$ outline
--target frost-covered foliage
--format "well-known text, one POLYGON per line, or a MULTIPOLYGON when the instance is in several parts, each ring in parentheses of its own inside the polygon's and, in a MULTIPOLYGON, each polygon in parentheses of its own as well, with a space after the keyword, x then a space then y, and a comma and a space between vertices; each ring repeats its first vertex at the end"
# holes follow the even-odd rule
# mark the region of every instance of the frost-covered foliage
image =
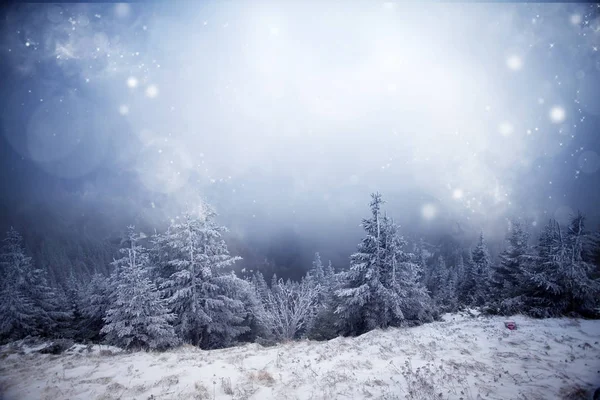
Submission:
POLYGON ((519 312, 523 310, 523 304, 521 296, 523 295, 524 269, 526 258, 529 251, 528 243, 529 235, 525 230, 521 223, 515 221, 510 224, 510 230, 507 237, 507 245, 505 249, 499 256, 500 261, 494 269, 491 282, 491 287, 493 299, 492 303, 497 312, 508 314, 519 312))
POLYGON ((482 306, 486 304, 490 298, 491 261, 490 257, 484 237, 483 232, 481 232, 476 246, 470 254, 468 254, 468 258, 465 263, 465 271, 463 281, 460 287, 459 297, 464 304, 472 306, 482 306))
POLYGON ((373 329, 399 325, 406 319, 405 312, 414 318, 419 316, 426 307, 425 303, 429 301, 424 287, 419 283, 418 266, 411 261, 412 257, 401 250, 405 243, 397 231, 397 227, 390 218, 381 215, 381 206, 383 202, 380 194, 374 193, 370 204, 372 215, 370 219, 364 219, 362 225, 367 235, 358 246, 358 252, 351 256, 349 270, 341 272, 341 288, 335 292, 339 303, 335 312, 339 315, 339 326, 342 334, 360 334, 373 329))
POLYGON ((165 235, 164 241, 170 250, 172 257, 166 264, 169 270, 160 286, 166 294, 170 308, 176 316, 175 327, 179 336, 183 341, 206 348, 225 346, 248 329, 243 323, 247 314, 243 301, 232 296, 241 284, 235 275, 225 270, 241 258, 230 255, 222 235, 227 230, 214 222, 215 212, 206 206, 202 213, 193 215, 188 212, 172 223, 165 235))
POLYGON ((536 250, 536 254, 528 257, 524 271, 526 280, 524 284, 524 300, 529 313, 538 316, 551 316, 572 313, 587 315, 593 314, 598 305, 600 293, 600 281, 593 276, 594 270, 598 268, 584 259, 584 246, 590 234, 585 231, 583 215, 579 214, 572 219, 566 231, 555 221, 551 220, 546 226, 539 240, 536 250))
POLYGON ((155 285, 148 277, 148 253, 138 242, 140 237, 135 233, 134 226, 129 226, 128 231, 126 246, 120 250, 123 257, 115 261, 120 271, 117 278, 114 299, 109 308, 104 319, 106 323, 100 332, 106 335, 107 343, 129 349, 165 349, 178 343, 171 321, 176 317, 169 312, 155 285))
POLYGON ((56 292, 60 299, 61 309, 66 311, 70 317, 61 321, 60 321, 58 329, 62 331, 66 337, 79 339, 85 320, 82 309, 83 303, 83 287, 81 282, 71 273, 63 287, 58 287, 56 292))
POLYGON ((342 266, 338 273, 316 253, 303 278, 298 281, 279 279, 274 274, 269 285, 260 271, 252 271, 241 280, 233 269, 237 257, 231 256, 224 239, 225 228, 216 224, 214 212, 207 206, 199 213, 187 213, 173 220, 166 232, 157 232, 149 238, 135 232, 132 226, 121 244, 120 256, 112 262, 112 272, 108 276, 97 273, 83 280, 71 271, 61 287, 48 285, 44 270, 35 268, 31 258, 25 254, 20 234, 11 228, 3 242, 0 259, 0 341, 6 341, 35 335, 107 342, 125 348, 161 349, 183 342, 206 348, 226 347, 242 341, 269 344, 306 337, 317 340, 331 339, 339 335, 358 335, 373 329, 430 322, 443 312, 452 312, 465 307, 479 307, 488 312, 504 314, 522 313, 542 317, 570 314, 598 317, 600 290, 600 235, 585 231, 583 216, 577 214, 566 228, 551 220, 543 230, 535 247, 528 247, 529 234, 518 220, 510 224, 504 250, 495 258, 491 257, 482 232, 472 251, 455 242, 430 243, 420 240, 409 245, 400 234, 398 225, 380 209, 383 203, 380 194, 372 194, 370 218, 362 220, 365 236, 350 259, 349 268, 342 266))
POLYGON ((68 313, 60 310, 60 305, 52 287, 47 284, 45 271, 35 268, 30 257, 26 255, 23 249, 21 235, 12 227, 6 234, 0 254, 0 340, 12 340, 31 335, 49 335, 57 325, 57 321, 68 318, 68 313))
MULTIPOLYGON (((245 319, 242 325, 247 327, 246 331, 242 334, 236 337, 236 341, 247 342, 251 342, 270 343, 272 339, 271 333, 264 324, 264 306, 253 279, 250 280, 236 279, 237 287, 233 295, 242 302, 244 307, 245 319)), ((263 278, 264 287, 268 290, 266 283, 263 278)))
POLYGON ((323 266, 321 259, 320 254, 316 252, 312 268, 309 272, 307 279, 317 290, 317 296, 313 318, 309 322, 307 329, 306 335, 313 340, 326 340, 337 336, 337 331, 335 325, 335 315, 336 301, 334 293, 338 285, 338 279, 330 260, 327 266, 323 266))
POLYGON ((84 339, 97 340, 100 338, 100 331, 104 324, 104 319, 110 305, 109 298, 110 288, 108 279, 100 274, 94 274, 86 286, 82 288, 83 292, 81 310, 86 322, 83 324, 83 330, 80 334, 84 339))
POLYGON ((32 334, 37 334, 38 330, 34 300, 29 297, 25 286, 27 285, 26 276, 32 268, 30 257, 25 256, 21 244, 21 238, 17 231, 12 229, 7 233, 0 255, 1 259, 2 287, 0 302, 0 334, 3 340, 10 339, 17 339, 32 334))
POLYGON ((284 282, 283 279, 275 279, 264 301, 264 314, 261 320, 276 340, 291 340, 300 336, 308 327, 314 317, 317 307, 317 302, 319 294, 319 286, 314 284, 305 278, 300 282, 295 282, 288 280, 284 282))
POLYGON ((432 267, 427 284, 427 287, 432 298, 441 311, 446 312, 454 311, 457 307, 456 288, 458 276, 455 268, 450 268, 447 264, 444 258, 440 255, 435 262, 432 267))

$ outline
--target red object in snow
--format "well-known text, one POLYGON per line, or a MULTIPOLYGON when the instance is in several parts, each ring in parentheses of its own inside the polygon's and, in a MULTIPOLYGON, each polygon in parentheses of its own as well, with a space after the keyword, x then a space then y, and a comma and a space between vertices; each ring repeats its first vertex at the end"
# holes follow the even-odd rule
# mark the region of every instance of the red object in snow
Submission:
POLYGON ((517 328, 516 323, 512 321, 509 321, 504 323, 506 328, 508 328, 510 330, 516 330, 517 328))

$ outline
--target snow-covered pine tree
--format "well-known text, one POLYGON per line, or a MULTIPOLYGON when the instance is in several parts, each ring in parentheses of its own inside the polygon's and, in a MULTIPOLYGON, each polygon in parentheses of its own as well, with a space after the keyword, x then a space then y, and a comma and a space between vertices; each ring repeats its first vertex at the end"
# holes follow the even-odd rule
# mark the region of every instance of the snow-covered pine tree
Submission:
MULTIPOLYGON (((118 259, 113 258, 112 262, 109 263, 112 267, 112 271, 106 281, 107 285, 107 300, 110 308, 117 300, 118 288, 122 281, 121 275, 128 264, 127 259, 127 255, 118 259)), ((121 247, 117 250, 121 254, 132 245, 130 236, 132 233, 133 226, 129 226, 123 234, 121 238, 120 245, 121 247)))
POLYGON ((595 279, 600 279, 600 231, 596 231, 590 234, 584 245, 584 251, 582 255, 585 261, 595 266, 594 270, 591 276, 595 279))
POLYGON ((64 285, 64 294, 67 305, 66 310, 69 310, 72 315, 74 324, 77 325, 81 322, 82 316, 82 304, 83 286, 81 282, 77 279, 72 271, 71 271, 64 285))
POLYGON ((57 326, 53 336, 56 336, 80 340, 85 338, 78 336, 82 330, 81 327, 84 322, 84 317, 82 311, 83 298, 82 297, 82 285, 75 277, 72 271, 71 271, 63 285, 53 289, 61 311, 63 310, 62 318, 57 318, 57 326))
POLYGON ((474 270, 474 266, 471 250, 465 250, 460 258, 462 260, 463 270, 462 278, 458 285, 459 289, 457 295, 459 304, 466 306, 471 306, 474 302, 474 296, 476 289, 476 276, 474 270))
POLYGON ((314 258, 314 262, 313 260, 312 267, 308 273, 307 279, 313 283, 317 286, 320 286, 324 284, 325 272, 323 264, 320 257, 320 253, 316 252, 314 258))
POLYGON ((319 253, 315 253, 315 258, 312 269, 310 270, 306 279, 317 289, 317 297, 315 304, 314 318, 311 320, 307 329, 307 336, 312 339, 317 340, 323 340, 330 339, 336 336, 335 320, 335 316, 334 312, 336 307, 334 295, 334 291, 336 288, 336 276, 330 260, 327 266, 323 266, 319 253))
POLYGON ((250 284, 253 292, 251 296, 254 302, 252 307, 250 307, 251 319, 250 323, 248 324, 250 331, 243 335, 243 338, 252 338, 252 341, 256 341, 262 343, 271 343, 275 339, 269 321, 269 317, 267 314, 267 307, 271 290, 265 280, 261 271, 255 271, 250 280, 250 284))
POLYGON ((458 305, 460 305, 461 301, 460 297, 461 295, 460 290, 461 292, 462 283, 465 277, 466 272, 462 252, 462 250, 458 249, 455 254, 455 267, 454 267, 456 279, 455 284, 455 292, 458 305))
POLYGON ((327 267, 325 267, 325 279, 328 284, 332 285, 335 280, 335 270, 332 264, 331 260, 329 260, 328 263, 327 267))
POLYGON ((393 288, 400 301, 400 306, 404 319, 398 322, 414 325, 432 321, 437 313, 435 312, 433 304, 425 286, 422 282, 423 271, 419 263, 424 261, 425 255, 423 251, 419 256, 402 250, 407 247, 407 243, 399 232, 399 228, 391 218, 385 218, 385 231, 389 239, 386 239, 386 255, 387 263, 392 265, 392 272, 389 286, 393 288))
POLYGON ((583 216, 578 213, 572 220, 565 231, 556 221, 550 220, 541 235, 536 250, 536 255, 527 257, 525 267, 524 274, 527 279, 524 297, 528 313, 534 316, 541 317, 556 316, 571 313, 579 315, 594 315, 598 306, 598 298, 600 294, 600 282, 593 274, 594 266, 585 260, 583 250, 589 234, 585 229, 583 216))
POLYGON ((243 323, 246 315, 243 303, 238 299, 231 297, 231 290, 236 284, 235 279, 239 279, 224 270, 241 258, 230 256, 222 235, 227 229, 217 225, 214 220, 216 215, 210 207, 204 206, 202 212, 194 214, 186 213, 172 223, 165 236, 166 242, 171 249, 173 258, 168 263, 175 270, 161 285, 168 299, 170 307, 177 317, 175 323, 176 330, 181 339, 188 343, 206 348, 211 348, 225 345, 248 329, 243 323))
POLYGON ((479 306, 485 305, 490 299, 489 289, 491 273, 491 261, 483 233, 481 231, 478 243, 472 252, 472 258, 473 266, 471 271, 475 285, 472 293, 473 303, 472 305, 479 306))
POLYGON ((116 292, 114 296, 114 301, 108 310, 105 319, 106 325, 102 328, 101 333, 105 334, 108 343, 128 349, 164 349, 175 345, 178 341, 170 321, 174 320, 174 315, 169 312, 154 283, 149 280, 148 252, 139 243, 140 236, 136 234, 134 226, 129 226, 128 231, 126 246, 119 250, 123 257, 114 262, 121 268, 117 280, 116 292))
POLYGON ((260 271, 256 271, 253 275, 251 279, 251 283, 252 283, 256 292, 257 297, 263 302, 268 296, 269 288, 264 278, 264 275, 260 271))
POLYGON ((568 301, 562 282, 565 278, 566 250, 561 228, 555 220, 550 220, 539 237, 535 255, 525 257, 524 275, 526 279, 523 283, 525 292, 524 299, 527 312, 535 317, 545 317, 562 315, 568 307, 568 301))
POLYGON ((83 289, 82 304, 81 309, 84 320, 81 326, 81 331, 78 335, 84 339, 96 341, 100 340, 100 331, 104 325, 104 319, 111 304, 110 297, 110 288, 109 281, 103 274, 95 273, 83 289))
POLYGON ((342 272, 341 277, 343 281, 342 288, 338 289, 336 294, 340 301, 336 311, 340 318, 340 327, 343 334, 358 335, 376 328, 387 327, 395 320, 403 320, 403 315, 398 301, 392 301, 398 298, 391 293, 391 288, 384 286, 382 274, 389 272, 390 265, 384 265, 384 239, 386 235, 382 234, 383 220, 381 213, 381 206, 383 202, 379 193, 373 193, 370 205, 372 216, 368 219, 363 219, 362 226, 366 233, 365 237, 358 246, 358 252, 351 255, 349 270, 342 272))
POLYGON ((263 344, 270 343, 272 338, 270 332, 265 325, 265 311, 263 301, 268 295, 269 289, 260 272, 256 273, 261 275, 258 279, 254 273, 250 279, 239 279, 240 284, 235 297, 240 299, 244 305, 246 316, 243 325, 248 327, 247 331, 237 337, 237 340, 244 342, 255 342, 263 344), (258 285, 265 285, 259 289, 258 285), (262 282, 258 283, 259 278, 262 282))
POLYGON ((59 300, 51 286, 47 283, 45 271, 34 267, 31 258, 25 255, 22 245, 22 236, 12 227, 8 232, 4 241, 4 245, 0 253, 0 261, 3 279, 0 309, 0 338, 12 339, 29 335, 42 335, 49 336, 53 335, 58 321, 68 319, 68 313, 61 310, 59 300))
POLYGON ((157 287, 161 288, 164 283, 169 280, 173 273, 177 271, 176 267, 171 262, 171 260, 179 256, 179 251, 169 245, 167 234, 162 232, 154 232, 154 234, 150 236, 148 254, 150 262, 150 277, 152 281, 156 283, 157 287))
POLYGON ((27 296, 33 300, 37 310, 37 321, 39 334, 48 337, 52 337, 58 334, 57 329, 59 322, 63 324, 71 319, 71 314, 65 309, 67 305, 63 303, 61 297, 57 294, 56 289, 48 284, 46 271, 32 267, 26 274, 26 284, 24 288, 27 292, 27 296))
POLYGON ((495 311, 505 314, 513 314, 520 311, 523 306, 522 301, 520 297, 523 293, 523 285, 524 279, 523 272, 524 264, 528 251, 528 235, 521 223, 517 221, 513 221, 510 226, 510 230, 507 236, 507 246, 503 252, 499 256, 500 260, 499 264, 493 269, 492 278, 490 283, 495 311))
POLYGON ((585 228, 585 218, 580 212, 573 217, 567 230, 565 243, 567 247, 567 266, 566 292, 569 298, 569 303, 568 312, 572 312, 588 316, 597 314, 597 308, 600 304, 600 282, 597 278, 593 277, 595 266, 589 262, 584 257, 584 249, 586 244, 590 241, 591 235, 585 228))
POLYGON ((429 292, 437 307, 439 307, 441 312, 450 312, 455 310, 456 306, 456 272, 448 267, 444 258, 440 255, 434 265, 429 282, 429 292))
POLYGON ((19 339, 29 335, 36 335, 40 333, 37 318, 40 311, 26 289, 28 283, 26 276, 32 268, 31 258, 25 255, 22 246, 22 237, 13 227, 7 232, 0 254, 1 277, 0 308, 0 340, 5 341, 19 339))
POLYGON ((455 267, 453 268, 449 268, 448 273, 448 278, 445 286, 443 292, 442 298, 445 299, 445 311, 450 312, 455 312, 458 308, 457 286, 458 278, 458 274, 455 267))
POLYGON ((415 249, 413 262, 418 266, 419 270, 419 280, 426 286, 429 278, 429 274, 427 262, 427 256, 423 239, 420 239, 414 247, 415 249))
POLYGON ((403 309, 417 316, 424 308, 423 300, 428 298, 424 287, 418 283, 418 266, 411 262, 411 256, 400 250, 405 244, 392 220, 381 215, 381 206, 383 202, 380 194, 374 193, 370 204, 372 217, 363 221, 362 225, 367 235, 358 246, 358 252, 351 256, 350 269, 341 273, 341 288, 336 291, 338 305, 335 312, 339 317, 339 326, 342 334, 360 334, 373 329, 398 325, 405 320, 403 309))
POLYGON ((444 258, 440 254, 433 264, 430 271, 428 275, 427 284, 427 288, 432 298, 436 303, 440 303, 441 292, 448 279, 448 269, 444 258))
POLYGON ((253 300, 246 297, 246 282, 236 276, 233 271, 227 273, 220 271, 216 268, 212 277, 204 286, 205 294, 203 294, 206 312, 212 322, 205 329, 200 345, 204 348, 216 348, 229 346, 233 344, 235 340, 250 329, 249 324, 248 326, 251 303, 245 302, 253 300))
POLYGON ((308 284, 312 285, 316 288, 317 297, 315 301, 315 314, 325 308, 329 307, 331 298, 333 294, 333 289, 335 285, 335 274, 330 260, 327 267, 324 266, 321 260, 319 252, 316 252, 312 267, 307 274, 306 279, 308 284))
POLYGON ((490 290, 489 292, 491 276, 491 260, 483 232, 480 232, 479 240, 471 255, 473 266, 472 273, 474 274, 476 285, 474 300, 475 300, 475 305, 483 305, 487 303, 490 298, 490 290))

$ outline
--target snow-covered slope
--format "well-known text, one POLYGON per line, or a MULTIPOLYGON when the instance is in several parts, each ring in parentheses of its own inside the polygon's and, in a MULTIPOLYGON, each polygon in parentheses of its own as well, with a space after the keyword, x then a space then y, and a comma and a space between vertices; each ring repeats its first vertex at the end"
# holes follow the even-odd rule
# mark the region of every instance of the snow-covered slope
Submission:
POLYGON ((245 399, 348 399, 371 398, 398 399, 587 399, 592 385, 600 385, 600 321, 561 319, 534 320, 524 317, 510 318, 518 324, 518 330, 511 331, 504 327, 504 318, 488 318, 454 314, 444 316, 444 321, 413 328, 373 331, 357 338, 339 338, 326 342, 299 341, 266 348, 253 344, 223 350, 205 351, 186 346, 164 353, 122 353, 104 346, 89 348, 77 344, 63 355, 44 355, 29 351, 15 351, 15 346, 5 346, 0 349, 0 388, 3 400, 22 399, 245 399))

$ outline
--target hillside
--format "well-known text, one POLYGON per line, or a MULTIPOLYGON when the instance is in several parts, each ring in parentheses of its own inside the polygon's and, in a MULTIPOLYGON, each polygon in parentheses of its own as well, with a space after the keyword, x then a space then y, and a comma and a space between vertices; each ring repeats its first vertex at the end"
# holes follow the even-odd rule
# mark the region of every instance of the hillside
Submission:
POLYGON ((587 399, 592 387, 600 384, 600 321, 565 319, 535 320, 520 316, 510 319, 517 322, 518 330, 505 329, 503 317, 475 317, 463 314, 446 314, 443 321, 412 328, 399 328, 373 331, 356 338, 339 338, 326 342, 299 341, 268 347, 252 344, 221 350, 205 351, 186 346, 164 353, 124 353, 112 347, 76 345, 60 356, 35 353, 42 345, 35 347, 19 342, 0 348, 0 386, 4 400, 23 399, 287 399, 346 399, 369 398, 398 399, 587 399))

